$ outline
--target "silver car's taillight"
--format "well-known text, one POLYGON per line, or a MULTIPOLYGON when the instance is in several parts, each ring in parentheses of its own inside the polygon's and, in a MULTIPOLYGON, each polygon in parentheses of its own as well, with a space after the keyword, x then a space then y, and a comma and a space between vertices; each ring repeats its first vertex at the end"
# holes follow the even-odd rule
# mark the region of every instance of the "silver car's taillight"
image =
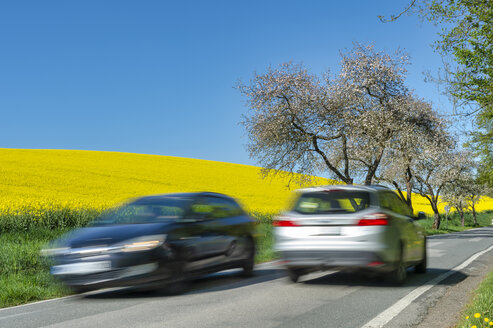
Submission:
POLYGON ((358 221, 357 225, 360 226, 382 226, 387 225, 389 224, 390 216, 384 213, 375 213, 367 215, 366 215, 358 221))
POLYGON ((288 217, 284 217, 280 216, 282 217, 277 217, 272 220, 272 226, 277 227, 290 227, 299 226, 299 224, 295 221, 288 217))

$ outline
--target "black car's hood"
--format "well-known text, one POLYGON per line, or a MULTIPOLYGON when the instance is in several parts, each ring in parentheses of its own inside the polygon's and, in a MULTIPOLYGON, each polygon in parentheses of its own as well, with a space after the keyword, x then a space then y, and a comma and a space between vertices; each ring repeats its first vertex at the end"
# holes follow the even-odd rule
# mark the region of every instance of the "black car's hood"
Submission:
POLYGON ((161 223, 135 224, 115 225, 107 225, 87 227, 75 230, 59 240, 58 244, 63 247, 79 248, 86 247, 107 246, 129 239, 147 235, 163 234, 168 231, 173 222, 163 222, 161 223))

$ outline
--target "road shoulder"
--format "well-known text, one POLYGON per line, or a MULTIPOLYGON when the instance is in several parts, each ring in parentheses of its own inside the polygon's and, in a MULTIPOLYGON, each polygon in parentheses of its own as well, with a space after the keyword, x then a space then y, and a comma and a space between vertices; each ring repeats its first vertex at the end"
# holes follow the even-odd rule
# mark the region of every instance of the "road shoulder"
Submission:
MULTIPOLYGON (((428 312, 421 318, 421 322, 414 327, 419 328, 427 328, 431 327, 438 328, 445 328, 454 327, 460 318, 461 312, 471 299, 473 292, 485 278, 490 271, 493 270, 493 253, 489 252, 480 257, 469 266, 461 271, 468 277, 448 288, 443 288, 443 290, 432 294, 422 301, 427 303, 428 312)), ((447 279, 457 279, 457 277, 452 276, 447 279)))

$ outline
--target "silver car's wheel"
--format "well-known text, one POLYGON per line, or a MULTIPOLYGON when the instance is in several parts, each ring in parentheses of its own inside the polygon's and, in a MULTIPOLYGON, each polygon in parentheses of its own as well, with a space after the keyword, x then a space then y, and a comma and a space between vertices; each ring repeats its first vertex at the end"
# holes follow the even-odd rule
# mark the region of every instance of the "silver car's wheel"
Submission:
POLYGON ((296 283, 299 279, 302 274, 302 273, 301 269, 287 268, 287 272, 289 280, 294 283, 296 283))
POLYGON ((418 263, 415 267, 415 272, 418 273, 426 273, 427 267, 427 254, 426 237, 424 240, 423 256, 421 262, 418 263))
POLYGON ((401 244, 399 259, 398 257, 398 260, 395 269, 388 273, 388 282, 394 285, 401 285, 405 281, 407 274, 407 272, 403 257, 403 248, 401 244))

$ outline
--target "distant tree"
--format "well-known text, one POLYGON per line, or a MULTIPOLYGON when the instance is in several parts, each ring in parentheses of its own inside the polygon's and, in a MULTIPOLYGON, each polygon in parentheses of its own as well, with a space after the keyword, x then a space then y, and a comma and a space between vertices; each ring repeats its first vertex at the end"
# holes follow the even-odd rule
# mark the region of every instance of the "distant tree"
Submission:
POLYGON ((447 202, 460 213, 462 226, 464 226, 464 211, 468 210, 470 209, 473 216, 473 224, 478 226, 477 217, 476 206, 488 189, 485 185, 479 182, 478 179, 471 176, 464 176, 464 178, 457 181, 453 184, 448 185, 445 189, 443 197, 443 200, 447 202))
POLYGON ((407 131, 404 126, 399 138, 395 138, 392 145, 389 149, 376 180, 382 183, 387 184, 395 188, 402 199, 413 209, 412 200, 412 194, 414 182, 414 167, 419 159, 428 154, 427 150, 430 148, 448 147, 452 142, 451 138, 447 131, 447 126, 445 121, 432 108, 431 104, 421 99, 411 96, 406 99, 402 106, 407 108, 410 116, 414 116, 415 122, 421 122, 418 124, 410 124, 407 131))
POLYGON ((464 215, 464 211, 468 209, 469 206, 468 201, 468 194, 467 185, 469 181, 467 180, 459 180, 452 184, 446 185, 443 192, 442 201, 446 202, 452 207, 456 209, 457 213, 459 213, 461 220, 461 225, 463 228, 465 224, 464 215))
POLYGON ((282 169, 290 174, 299 173, 310 175, 327 173, 347 184, 352 184, 356 180, 368 184, 372 183, 384 160, 398 140, 410 139, 414 132, 436 127, 434 115, 419 115, 409 103, 415 101, 404 83, 406 70, 407 57, 401 54, 389 55, 375 50, 373 46, 356 45, 352 51, 342 54, 340 73, 334 79, 327 74, 323 80, 311 74, 301 65, 290 63, 281 64, 277 69, 269 68, 265 74, 255 74, 252 80, 238 85, 238 89, 246 98, 250 111, 241 122, 246 128, 250 142, 248 147, 251 157, 256 158, 265 169, 264 174, 279 174, 282 169))
POLYGON ((484 194, 488 193, 490 189, 483 183, 478 179, 474 179, 470 178, 466 186, 466 199, 468 206, 471 210, 473 215, 473 224, 478 226, 476 207, 477 204, 481 199, 484 194))
POLYGON ((436 147, 425 150, 425 154, 418 159, 414 168, 414 174, 416 181, 413 187, 415 191, 428 200, 434 213, 434 222, 433 226, 436 230, 440 228, 441 219, 438 208, 441 193, 449 185, 453 185, 468 178, 472 173, 471 169, 472 165, 470 161, 471 155, 464 152, 455 152, 451 146, 447 148, 436 147))

